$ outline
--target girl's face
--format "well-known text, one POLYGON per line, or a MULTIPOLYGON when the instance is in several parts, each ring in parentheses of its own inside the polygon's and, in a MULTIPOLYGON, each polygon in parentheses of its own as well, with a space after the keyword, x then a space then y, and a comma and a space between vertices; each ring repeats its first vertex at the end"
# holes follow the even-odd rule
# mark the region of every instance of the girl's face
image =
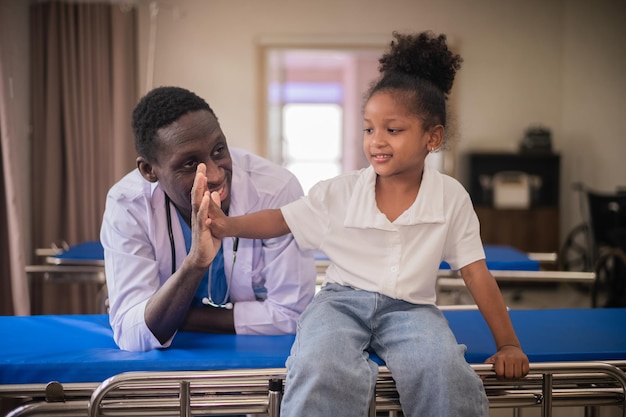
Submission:
POLYGON ((437 149, 441 144, 443 137, 443 127, 439 125, 424 132, 422 121, 416 116, 408 112, 402 101, 395 98, 391 92, 378 92, 371 97, 366 104, 364 111, 364 137, 363 144, 365 155, 380 178, 391 177, 414 179, 421 177, 424 165, 424 161, 430 150, 437 149))

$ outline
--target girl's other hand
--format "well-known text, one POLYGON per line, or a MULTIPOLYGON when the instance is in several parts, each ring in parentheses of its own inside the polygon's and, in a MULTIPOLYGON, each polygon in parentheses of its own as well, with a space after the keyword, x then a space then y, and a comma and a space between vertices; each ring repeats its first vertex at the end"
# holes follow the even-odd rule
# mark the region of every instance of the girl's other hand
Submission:
POLYGON ((486 360, 484 363, 493 364, 497 378, 504 379, 517 379, 525 377, 529 371, 529 362, 527 357, 519 346, 508 345, 502 347, 493 355, 486 360))

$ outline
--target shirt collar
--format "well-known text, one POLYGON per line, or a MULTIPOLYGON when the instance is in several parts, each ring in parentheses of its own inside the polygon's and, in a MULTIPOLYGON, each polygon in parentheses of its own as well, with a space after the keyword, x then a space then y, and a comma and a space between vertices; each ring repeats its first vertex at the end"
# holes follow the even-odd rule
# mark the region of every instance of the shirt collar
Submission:
POLYGON ((392 223, 378 209, 375 200, 375 188, 376 174, 372 166, 362 170, 355 184, 352 195, 349 200, 344 225, 348 227, 363 228, 373 228, 385 230, 395 230, 395 226, 429 223, 444 223, 443 177, 437 170, 426 165, 424 169, 422 181, 418 195, 413 204, 392 223))

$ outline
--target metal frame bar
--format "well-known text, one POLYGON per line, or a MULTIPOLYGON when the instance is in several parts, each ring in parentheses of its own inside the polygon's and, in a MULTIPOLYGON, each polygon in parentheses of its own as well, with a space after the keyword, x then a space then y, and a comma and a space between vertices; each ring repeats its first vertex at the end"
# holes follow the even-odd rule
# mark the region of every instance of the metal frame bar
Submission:
POLYGON ((54 265, 46 264, 44 265, 26 265, 25 270, 29 276, 41 274, 44 280, 56 282, 94 282, 100 284, 105 284, 105 277, 104 266, 84 264, 78 265, 54 265))
MULTIPOLYGON (((532 271, 500 270, 490 270, 491 273, 498 282, 521 282, 525 283, 540 282, 549 282, 547 283, 562 282, 593 284, 595 277, 595 272, 559 271, 550 271, 546 270, 532 271)), ((454 286, 452 287, 465 286, 457 271, 445 270, 439 270, 437 285, 454 286)))
MULTIPOLYGON (((198 415, 225 415, 267 413, 269 417, 279 417, 283 383, 287 372, 285 368, 269 368, 215 371, 128 372, 116 375, 99 384, 48 384, 43 388, 38 384, 0 386, 0 395, 9 396, 19 393, 23 396, 33 396, 33 401, 16 408, 6 417, 18 417, 40 415, 58 415, 100 417, 111 416, 161 416, 177 414, 186 417, 198 415)), ((589 407, 613 405, 622 407, 622 416, 626 417, 626 361, 610 362, 566 362, 532 363, 528 377, 514 381, 503 381, 495 378, 492 365, 471 364, 476 373, 484 377, 484 384, 491 408, 515 408, 540 407, 542 417, 551 417, 553 408, 559 406, 574 406, 589 407)), ((401 409, 397 392, 390 371, 381 365, 376 386, 376 393, 371 402, 370 417, 374 417, 378 411, 396 415, 401 409)))

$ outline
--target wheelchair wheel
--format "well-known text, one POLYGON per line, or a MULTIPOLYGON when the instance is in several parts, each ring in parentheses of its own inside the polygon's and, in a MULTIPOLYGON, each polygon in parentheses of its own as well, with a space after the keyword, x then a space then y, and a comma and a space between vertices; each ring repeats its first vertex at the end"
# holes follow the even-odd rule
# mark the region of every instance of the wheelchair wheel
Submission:
POLYGON ((626 255, 622 249, 610 248, 604 253, 600 255, 595 269, 596 277, 592 290, 592 307, 604 307, 609 308, 626 307, 626 255))
POLYGON ((575 271, 580 272, 593 270, 593 263, 591 255, 591 246, 589 240, 589 226, 583 222, 570 231, 560 251, 558 258, 559 270, 564 271, 575 271))

